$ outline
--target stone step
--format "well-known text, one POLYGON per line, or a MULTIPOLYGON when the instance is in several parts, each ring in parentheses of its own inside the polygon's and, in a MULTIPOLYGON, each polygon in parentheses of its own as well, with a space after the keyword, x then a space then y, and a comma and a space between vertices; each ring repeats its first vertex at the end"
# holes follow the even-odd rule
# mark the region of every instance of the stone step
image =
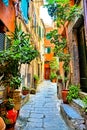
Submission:
POLYGON ((84 118, 78 113, 79 112, 75 110, 77 109, 75 109, 71 106, 67 104, 63 104, 63 102, 60 106, 60 110, 62 115, 69 127, 75 130, 86 130, 84 123, 84 118))
POLYGON ((73 99, 71 103, 70 102, 70 106, 71 106, 77 110, 79 114, 83 116, 84 118, 84 110, 85 106, 82 100, 78 98, 79 99, 73 99))

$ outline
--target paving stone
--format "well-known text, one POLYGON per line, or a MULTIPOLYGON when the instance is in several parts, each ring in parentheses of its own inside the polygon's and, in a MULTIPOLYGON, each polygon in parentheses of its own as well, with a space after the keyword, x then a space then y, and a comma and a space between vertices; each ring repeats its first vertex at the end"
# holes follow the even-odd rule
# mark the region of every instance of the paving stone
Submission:
MULTIPOLYGON (((26 128, 27 126, 28 128, 31 127, 42 128, 43 126, 43 122, 27 122, 26 128)), ((25 130, 25 128, 23 129, 25 130)), ((28 129, 27 128, 27 130, 28 130, 28 129)))
POLYGON ((35 113, 31 113, 30 116, 32 118, 39 119, 41 119, 45 116, 43 114, 35 113))
POLYGON ((27 128, 26 126, 24 130, 46 130, 43 128, 39 128, 27 126, 27 128))
POLYGON ((38 121, 38 118, 28 118, 29 123, 30 122, 41 123, 43 122, 43 119, 39 119, 38 121))
POLYGON ((53 83, 49 81, 45 81, 39 85, 38 88, 38 92, 34 95, 30 95, 29 101, 21 108, 19 116, 20 117, 22 118, 18 118, 18 119, 15 126, 15 130, 71 130, 67 125, 63 119, 60 113, 60 109, 58 108, 60 108, 61 100, 57 98, 57 87, 56 83, 53 83))

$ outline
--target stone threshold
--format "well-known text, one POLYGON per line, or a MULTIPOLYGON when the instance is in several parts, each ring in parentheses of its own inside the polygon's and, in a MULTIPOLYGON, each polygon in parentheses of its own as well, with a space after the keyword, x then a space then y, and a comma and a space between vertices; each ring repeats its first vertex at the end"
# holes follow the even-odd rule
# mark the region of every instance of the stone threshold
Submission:
POLYGON ((60 111, 65 121, 71 129, 76 130, 87 130, 84 124, 84 119, 75 108, 74 108, 68 104, 66 104, 62 103, 60 106, 60 111))

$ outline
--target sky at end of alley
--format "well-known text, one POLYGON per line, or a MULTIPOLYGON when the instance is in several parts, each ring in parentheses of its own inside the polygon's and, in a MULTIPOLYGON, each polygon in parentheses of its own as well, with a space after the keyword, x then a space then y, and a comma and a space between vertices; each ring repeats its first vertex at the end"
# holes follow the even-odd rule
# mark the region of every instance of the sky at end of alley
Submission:
MULTIPOLYGON (((44 24, 51 26, 52 26, 52 20, 48 13, 47 8, 42 6, 40 9, 40 18, 43 19, 44 24)), ((46 3, 45 0, 44 1, 44 5, 46 3)))

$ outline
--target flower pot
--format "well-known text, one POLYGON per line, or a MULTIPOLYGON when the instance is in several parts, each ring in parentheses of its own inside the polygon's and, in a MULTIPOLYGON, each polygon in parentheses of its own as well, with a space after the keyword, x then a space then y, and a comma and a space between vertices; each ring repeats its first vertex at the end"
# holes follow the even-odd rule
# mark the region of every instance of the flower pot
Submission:
POLYGON ((62 83, 62 79, 58 79, 58 82, 61 83, 62 83))
POLYGON ((55 83, 56 81, 55 77, 53 80, 52 78, 52 82, 55 83))
POLYGON ((25 95, 29 94, 29 90, 22 90, 22 94, 25 95))
POLYGON ((11 123, 13 124, 6 124, 6 130, 14 130, 14 127, 15 123, 11 123))
POLYGON ((68 93, 68 89, 64 89, 63 91, 62 89, 62 97, 63 103, 68 103, 67 98, 68 93))

